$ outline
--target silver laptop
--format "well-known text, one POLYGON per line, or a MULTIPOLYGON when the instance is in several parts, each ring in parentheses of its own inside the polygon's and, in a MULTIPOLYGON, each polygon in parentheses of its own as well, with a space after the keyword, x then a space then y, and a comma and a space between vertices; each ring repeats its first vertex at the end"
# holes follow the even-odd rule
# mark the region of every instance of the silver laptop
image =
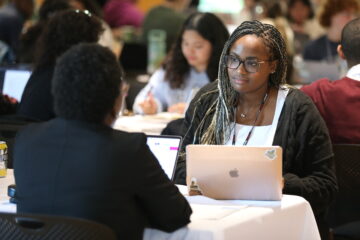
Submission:
POLYGON ((153 135, 147 135, 147 144, 152 152, 158 160, 162 168, 169 178, 169 179, 173 180, 179 151, 181 143, 181 136, 153 135))
POLYGON ((0 81, 1 89, 2 93, 14 98, 20 103, 23 92, 32 72, 30 69, 26 68, 12 66, 7 68, 3 67, 0 68, 0 81))
POLYGON ((187 176, 187 186, 196 185, 203 195, 211 198, 228 200, 232 199, 253 200, 280 200, 282 196, 282 149, 278 146, 261 147, 245 146, 204 145, 188 145, 186 148, 187 176))

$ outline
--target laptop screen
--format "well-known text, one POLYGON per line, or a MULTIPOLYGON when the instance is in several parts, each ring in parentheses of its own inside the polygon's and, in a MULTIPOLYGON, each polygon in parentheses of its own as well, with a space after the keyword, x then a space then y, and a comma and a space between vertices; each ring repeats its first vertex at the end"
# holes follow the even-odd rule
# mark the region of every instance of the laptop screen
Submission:
POLYGON ((2 93, 14 98, 18 101, 20 102, 23 92, 31 74, 31 70, 27 69, 6 68, 2 68, 1 70, 0 68, 0 81, 2 93))
POLYGON ((181 141, 181 137, 177 136, 154 135, 147 135, 147 144, 152 152, 158 160, 162 168, 170 179, 172 179, 174 174, 178 155, 180 148, 181 141))

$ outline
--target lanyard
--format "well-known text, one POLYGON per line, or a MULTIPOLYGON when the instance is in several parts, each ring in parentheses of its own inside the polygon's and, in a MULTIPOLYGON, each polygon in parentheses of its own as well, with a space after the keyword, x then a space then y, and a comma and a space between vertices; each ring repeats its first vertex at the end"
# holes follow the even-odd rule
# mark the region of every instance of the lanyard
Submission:
MULTIPOLYGON (((253 130, 255 126, 259 116, 263 108, 268 97, 268 93, 267 91, 260 105, 256 115, 255 119, 251 128, 243 144, 243 146, 246 146, 252 134, 253 130)), ((232 145, 235 145, 236 139, 236 124, 237 108, 235 108, 234 125, 234 132, 232 141, 232 145)))

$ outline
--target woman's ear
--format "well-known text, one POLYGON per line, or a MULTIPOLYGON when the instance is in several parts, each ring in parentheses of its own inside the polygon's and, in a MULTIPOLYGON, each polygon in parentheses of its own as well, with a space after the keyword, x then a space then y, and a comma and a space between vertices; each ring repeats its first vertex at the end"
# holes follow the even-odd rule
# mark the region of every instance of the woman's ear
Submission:
POLYGON ((278 60, 275 60, 270 62, 270 67, 271 73, 275 73, 275 72, 277 68, 278 60))
POLYGON ((346 58, 342 49, 342 45, 340 43, 337 47, 337 52, 340 58, 346 60, 346 58))

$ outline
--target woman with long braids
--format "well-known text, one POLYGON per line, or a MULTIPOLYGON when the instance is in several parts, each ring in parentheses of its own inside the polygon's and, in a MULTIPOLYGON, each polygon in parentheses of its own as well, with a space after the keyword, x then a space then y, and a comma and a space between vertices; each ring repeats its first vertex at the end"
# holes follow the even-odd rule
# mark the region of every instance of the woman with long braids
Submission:
MULTIPOLYGON (((332 148, 328 132, 325 124, 311 100, 301 92, 285 84, 285 76, 287 68, 286 49, 284 41, 277 29, 271 25, 263 24, 258 21, 246 21, 235 30, 225 44, 220 59, 218 80, 206 86, 199 91, 191 103, 186 113, 185 120, 185 137, 183 143, 183 149, 189 144, 232 145, 245 145, 249 146, 274 145, 281 146, 283 150, 283 174, 284 182, 283 193, 302 196, 310 202, 317 219, 319 228, 323 239, 327 239, 328 230, 324 220, 324 215, 337 190, 337 183, 333 168, 333 157, 332 148)), ((177 166, 177 182, 184 184, 186 176, 186 164, 184 153, 177 166)))

